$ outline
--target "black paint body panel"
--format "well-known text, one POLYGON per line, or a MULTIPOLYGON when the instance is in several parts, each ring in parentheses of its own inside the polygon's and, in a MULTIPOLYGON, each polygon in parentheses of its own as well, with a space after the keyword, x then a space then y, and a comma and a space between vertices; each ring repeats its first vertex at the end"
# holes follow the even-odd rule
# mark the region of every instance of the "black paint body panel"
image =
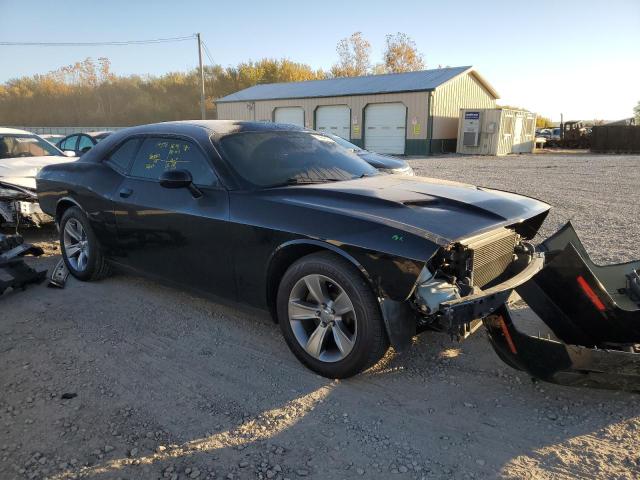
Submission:
POLYGON ((41 209, 54 216, 65 206, 75 204, 84 210, 111 260, 143 273, 191 288, 263 308, 268 306, 272 262, 289 249, 315 250, 326 247, 347 258, 359 268, 380 296, 402 302, 409 296, 421 269, 438 248, 453 241, 502 226, 536 224, 536 218, 543 219, 549 208, 545 203, 519 195, 434 179, 383 175, 342 182, 242 191, 226 162, 218 153, 217 142, 226 135, 242 131, 285 129, 295 128, 262 123, 222 121, 193 121, 149 125, 118 131, 99 143, 77 162, 45 167, 36 178, 41 209), (204 151, 219 179, 218 185, 202 189, 202 198, 194 198, 187 189, 164 189, 156 182, 126 177, 104 161, 110 153, 126 139, 137 135, 177 135, 197 143, 204 151), (121 198, 119 191, 132 191, 129 197, 121 198))

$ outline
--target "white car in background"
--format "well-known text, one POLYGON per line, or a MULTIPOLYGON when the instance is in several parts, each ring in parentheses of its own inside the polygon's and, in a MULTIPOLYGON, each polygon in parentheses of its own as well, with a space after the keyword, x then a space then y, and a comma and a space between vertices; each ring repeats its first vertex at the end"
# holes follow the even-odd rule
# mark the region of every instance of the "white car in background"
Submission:
POLYGON ((0 226, 27 224, 38 226, 53 220, 40 210, 36 193, 36 185, 35 178, 40 169, 48 165, 73 161, 77 159, 74 152, 63 152, 47 141, 35 134, 22 130, 6 128, 0 128, 0 226))

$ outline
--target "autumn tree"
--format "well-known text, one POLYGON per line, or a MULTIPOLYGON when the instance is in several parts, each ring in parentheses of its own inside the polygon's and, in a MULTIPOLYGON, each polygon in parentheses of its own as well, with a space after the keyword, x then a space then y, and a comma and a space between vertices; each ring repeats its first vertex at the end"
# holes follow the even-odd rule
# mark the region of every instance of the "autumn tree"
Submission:
POLYGON ((417 51, 417 47, 414 40, 405 33, 398 32, 396 35, 386 35, 386 46, 384 54, 384 64, 386 72, 391 73, 397 73, 424 70, 425 66, 423 55, 417 51))
POLYGON ((547 117, 541 116, 537 116, 536 119, 536 128, 550 128, 553 126, 553 122, 547 117))
MULTIPOLYGON (((123 126, 162 121, 199 118, 199 86, 200 78, 197 70, 186 72, 171 72, 158 77, 133 75, 119 76, 112 73, 109 60, 101 57, 96 61, 88 58, 43 75, 13 79, 0 86, 0 118, 5 125, 56 126, 123 126)), ((325 78, 325 73, 303 64, 286 59, 263 59, 253 62, 244 62, 232 67, 213 65, 205 67, 205 85, 207 118, 216 118, 216 99, 259 83, 285 82, 325 78)))
POLYGON ((333 65, 330 72, 333 77, 352 77, 365 75, 369 73, 371 45, 366 39, 364 39, 361 32, 355 32, 350 36, 339 41, 336 48, 339 59, 337 63, 333 65))

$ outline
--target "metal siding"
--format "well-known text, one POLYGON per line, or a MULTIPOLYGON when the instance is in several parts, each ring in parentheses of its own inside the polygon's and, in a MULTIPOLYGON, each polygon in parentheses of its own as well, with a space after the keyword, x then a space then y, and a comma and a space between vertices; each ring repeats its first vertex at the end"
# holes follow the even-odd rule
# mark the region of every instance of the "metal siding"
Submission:
POLYGON ((236 102, 232 103, 223 103, 217 104, 217 119, 241 120, 245 120, 249 121, 254 120, 253 111, 247 106, 252 104, 252 102, 236 102))
POLYGON ((274 109, 278 107, 297 106, 305 108, 305 127, 314 128, 313 122, 315 110, 318 106, 331 105, 347 105, 351 110, 351 139, 362 139, 363 117, 363 110, 367 104, 401 102, 407 107, 407 140, 427 140, 427 124, 428 92, 415 92, 413 93, 402 93, 371 95, 345 96, 317 98, 270 100, 251 102, 231 102, 218 104, 218 119, 243 120, 272 121, 274 109), (255 119, 253 115, 253 110, 247 109, 247 104, 255 104, 255 119), (415 118, 416 125, 412 124, 415 118))
POLYGON ((452 139, 457 137, 459 116, 461 108, 479 109, 496 107, 496 98, 485 89, 472 73, 466 73, 435 89, 433 96, 433 139, 452 139))

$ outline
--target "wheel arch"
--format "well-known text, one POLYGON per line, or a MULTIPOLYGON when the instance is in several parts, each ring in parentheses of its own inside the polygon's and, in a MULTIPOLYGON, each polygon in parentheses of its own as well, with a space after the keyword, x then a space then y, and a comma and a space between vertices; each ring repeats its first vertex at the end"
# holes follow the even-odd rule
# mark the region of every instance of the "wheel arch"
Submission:
POLYGON ((72 207, 79 207, 86 215, 86 213, 79 203, 71 197, 64 197, 57 201, 56 205, 55 218, 55 223, 58 225, 63 216, 65 211, 72 207))
POLYGON ((289 241, 282 244, 275 249, 270 258, 267 269, 266 278, 266 294, 268 309, 273 321, 277 323, 277 310, 276 305, 277 293, 280 282, 285 272, 294 262, 303 257, 310 254, 322 251, 327 251, 335 253, 350 262, 353 266, 357 268, 363 277, 377 294, 374 283, 366 270, 353 256, 336 246, 327 242, 309 239, 298 239, 289 241))

